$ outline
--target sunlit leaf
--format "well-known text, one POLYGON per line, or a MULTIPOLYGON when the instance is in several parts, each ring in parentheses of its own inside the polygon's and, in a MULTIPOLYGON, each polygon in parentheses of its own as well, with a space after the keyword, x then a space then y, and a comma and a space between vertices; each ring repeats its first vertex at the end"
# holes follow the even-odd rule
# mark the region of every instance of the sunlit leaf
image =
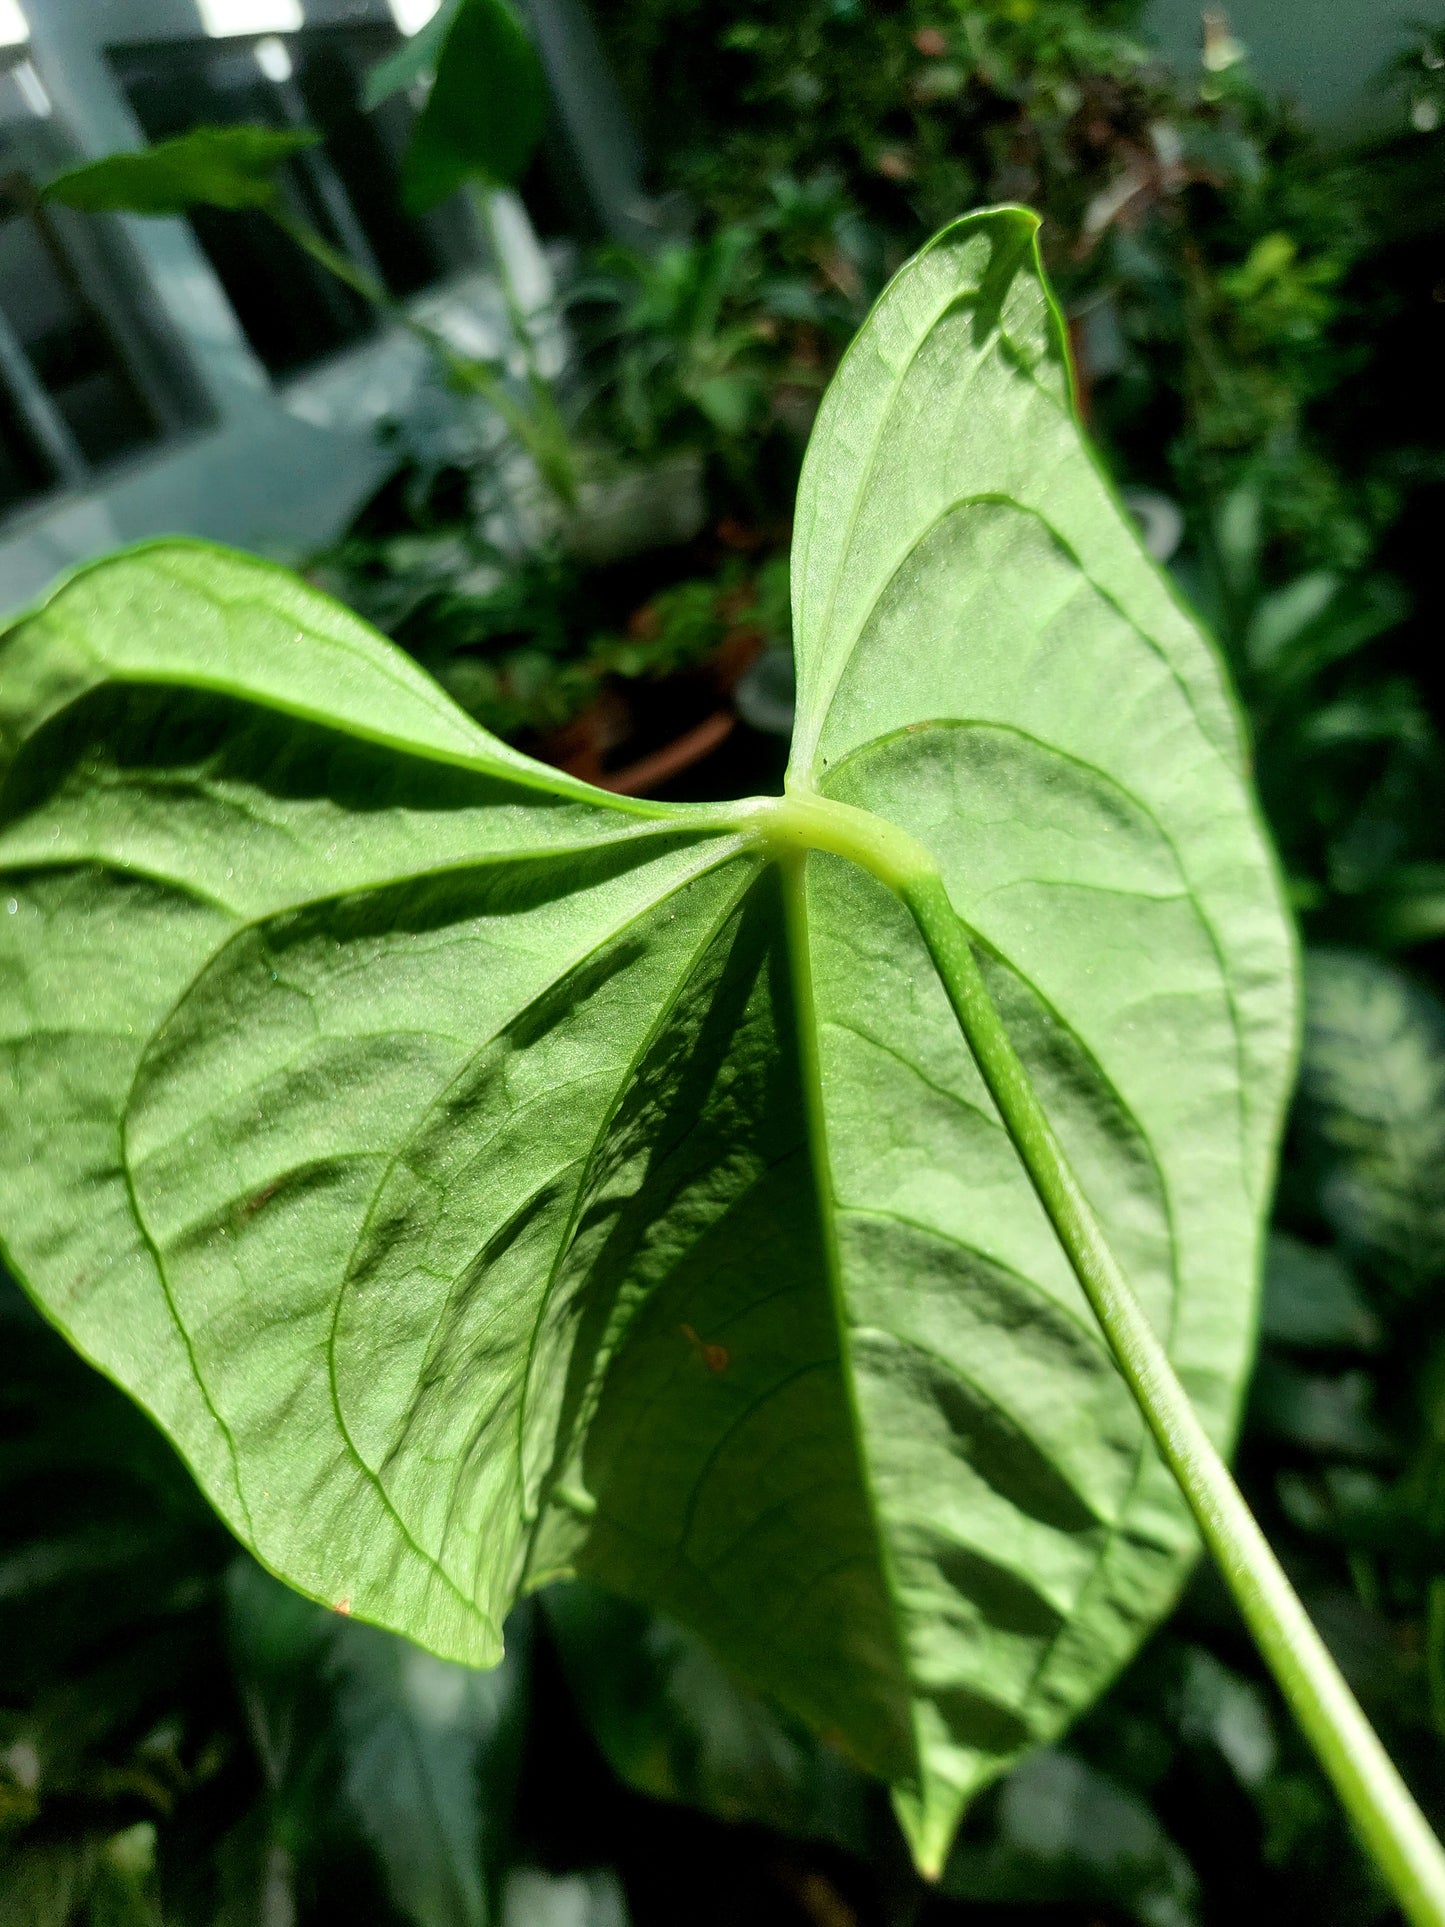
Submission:
MULTIPOLYGON (((885 885, 829 854, 776 863, 737 814, 593 792, 487 737, 393 646, 279 569, 200 545, 163 542, 80 572, 0 646, 0 1037, 0 1233, 46 1314, 153 1412, 235 1532, 296 1588, 463 1662, 493 1662, 517 1592, 575 1570, 703 1637, 726 1667, 890 1784, 921 1863, 936 1868, 967 1799, 1084 1708, 1172 1602, 1195 1538, 972 1064, 918 935, 885 885)), ((800 695, 790 785, 878 811, 931 848, 1079 1177, 1214 1435, 1229 1436, 1251 1352, 1259 1240, 1293 1038, 1292 948, 1243 773, 1236 720, 1214 658, 1140 549, 1073 425, 1061 327, 1040 278, 1031 217, 1008 210, 956 224, 900 274, 849 353, 819 415, 800 494, 794 574, 800 695)))

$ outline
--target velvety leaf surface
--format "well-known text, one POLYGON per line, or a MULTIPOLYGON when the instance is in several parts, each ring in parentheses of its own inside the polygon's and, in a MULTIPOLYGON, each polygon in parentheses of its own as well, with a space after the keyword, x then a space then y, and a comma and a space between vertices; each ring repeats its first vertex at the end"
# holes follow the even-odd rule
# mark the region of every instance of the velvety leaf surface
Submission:
MULTIPOLYGON (((883 885, 831 855, 774 864, 726 812, 604 797, 487 738, 387 642, 277 569, 195 545, 160 543, 80 573, 0 647, 0 1052, 0 1223, 8 1255, 47 1314, 159 1419, 232 1529, 293 1586, 460 1661, 493 1662, 516 1593, 574 1570, 703 1637, 723 1664, 890 1784, 921 1861, 937 1867, 968 1795, 1082 1709, 1168 1606, 1194 1551, 1190 1529, 995 1116, 910 921, 883 885)), ((902 272, 847 358, 821 415, 801 493, 796 578, 801 711, 792 782, 880 811, 932 848, 1086 1188, 1216 1435, 1228 1435, 1250 1353, 1261 1218, 1293 1041, 1292 955, 1217 665, 1140 553, 1071 424, 1061 337, 1036 268, 1030 217, 1008 211, 960 223, 902 272)))
POLYGON ((87 212, 130 212, 142 215, 181 215, 197 203, 225 209, 270 208, 276 200, 278 171, 293 155, 317 143, 319 136, 309 131, 278 131, 256 126, 203 127, 140 152, 116 154, 65 173, 47 185, 47 196, 87 212))

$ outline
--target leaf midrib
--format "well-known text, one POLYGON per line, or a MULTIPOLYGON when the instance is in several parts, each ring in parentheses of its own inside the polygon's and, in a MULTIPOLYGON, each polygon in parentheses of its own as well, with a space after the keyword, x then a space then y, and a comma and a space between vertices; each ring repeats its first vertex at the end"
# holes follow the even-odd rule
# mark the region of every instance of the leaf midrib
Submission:
POLYGON ((852 1353, 852 1328, 847 1314, 837 1222, 839 1206, 834 1193, 821 1074, 821 1042, 808 935, 807 868, 813 857, 803 855, 781 860, 779 868, 784 900, 784 918, 808 1153, 813 1170, 822 1252, 854 1459, 867 1512, 877 1570, 888 1606, 898 1676, 905 1690, 907 1730, 912 1744, 914 1774, 921 1794, 924 1786, 925 1756, 919 1724, 919 1709, 901 1632, 902 1590, 881 1521, 881 1510, 867 1449, 852 1353))

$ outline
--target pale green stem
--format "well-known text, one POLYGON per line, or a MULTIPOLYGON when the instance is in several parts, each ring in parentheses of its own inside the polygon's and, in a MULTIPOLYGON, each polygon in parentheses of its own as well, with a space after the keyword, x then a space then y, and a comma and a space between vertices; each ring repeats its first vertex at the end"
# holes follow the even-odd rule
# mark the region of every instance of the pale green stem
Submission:
POLYGON ((496 193, 482 184, 472 184, 472 201, 485 235, 513 336, 522 354, 534 409, 539 421, 539 439, 546 442, 546 455, 535 455, 544 477, 565 507, 574 511, 577 505, 577 482, 570 441, 551 385, 538 360, 531 316, 527 313, 513 277, 511 265, 496 216, 496 193))
POLYGON ((496 216, 496 195, 493 189, 472 183, 470 197, 485 236, 494 271, 503 299, 512 333, 524 357, 529 375, 541 379, 530 322, 512 274, 511 266, 496 216))
POLYGON ((1132 1392, 1267 1663, 1363 1839, 1414 1927, 1445 1927, 1445 1854, 1326 1648, 1205 1429, 1108 1244, 987 990, 968 932, 954 911, 933 857, 911 837, 867 813, 811 796, 734 807, 732 821, 777 855, 805 846, 849 857, 893 888, 911 911, 1000 1116, 1132 1392))
MULTIPOLYGON (((558 459, 559 415, 541 374, 535 374, 529 335, 523 338, 528 357, 529 387, 537 407, 539 385, 545 392, 541 424, 514 400, 502 379, 483 363, 459 354, 441 333, 416 318, 384 288, 311 227, 294 219, 278 206, 270 209, 274 222, 316 262, 390 320, 417 339, 434 355, 455 387, 469 389, 487 401, 532 458, 540 474, 569 511, 576 506, 576 489, 569 456, 558 459)), ((517 326, 516 296, 504 265, 498 267, 512 326, 517 326)))

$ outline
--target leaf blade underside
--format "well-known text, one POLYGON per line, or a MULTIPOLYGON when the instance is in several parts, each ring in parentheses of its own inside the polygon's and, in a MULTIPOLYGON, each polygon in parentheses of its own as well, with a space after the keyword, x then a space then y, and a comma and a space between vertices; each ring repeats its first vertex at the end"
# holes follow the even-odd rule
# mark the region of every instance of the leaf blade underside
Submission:
MULTIPOLYGON (((0 644, 0 1040, 10 1100, 0 1118, 0 1232, 41 1308, 163 1424, 230 1525, 291 1584, 460 1660, 492 1661, 515 1593, 573 1569, 692 1627, 733 1667, 891 1782, 920 1860, 937 1866, 967 1796, 1082 1708, 1168 1606, 1194 1538, 1002 1132, 908 917, 880 883, 831 856, 775 867, 709 812, 605 798, 487 738, 389 644, 277 569, 193 544, 157 544, 82 572, 0 644)), ((1218 670, 1123 526, 1067 415, 1065 362, 1024 216, 1005 211, 952 228, 893 283, 829 394, 804 475, 796 563, 801 705, 793 781, 889 816, 932 849, 1083 1181, 1213 1429, 1227 1435, 1248 1361, 1260 1217, 1292 1047, 1292 956, 1218 670), (1026 499, 1027 464, 992 473, 977 408, 1060 476, 1058 500, 1026 499)))
MULTIPOLYGON (((1265 842, 1241 774, 1239 728, 1217 661, 1145 557, 1073 424, 1064 335, 1038 265, 1034 216, 1006 209, 950 227, 898 275, 846 357, 819 413, 800 490, 793 577, 800 702, 789 781, 898 822, 928 846, 979 945, 990 986, 1109 1238, 1216 1437, 1229 1438, 1252 1341, 1258 1231, 1294 1049, 1294 953, 1265 842)), ((922 1793, 899 1807, 924 1860, 937 1860, 971 1791, 1018 1745, 1054 1733, 1101 1688, 1174 1595, 1194 1544, 1186 1510, 1106 1360, 1091 1318, 965 1050, 920 938, 882 891, 832 857, 812 856, 806 884, 822 1090, 835 1093, 825 1158, 842 1263, 843 1328, 887 1335, 853 1357, 864 1461, 880 1489, 883 1553, 917 1617, 901 1631, 915 1697, 922 1793), (907 1423, 896 1394, 923 1370, 938 1377, 941 1421, 907 1423), (982 1469, 981 1485, 950 1514, 937 1500, 982 1469), (960 1625, 958 1593, 986 1603, 960 1625), (993 1301, 982 1336, 967 1306, 993 1301)))

